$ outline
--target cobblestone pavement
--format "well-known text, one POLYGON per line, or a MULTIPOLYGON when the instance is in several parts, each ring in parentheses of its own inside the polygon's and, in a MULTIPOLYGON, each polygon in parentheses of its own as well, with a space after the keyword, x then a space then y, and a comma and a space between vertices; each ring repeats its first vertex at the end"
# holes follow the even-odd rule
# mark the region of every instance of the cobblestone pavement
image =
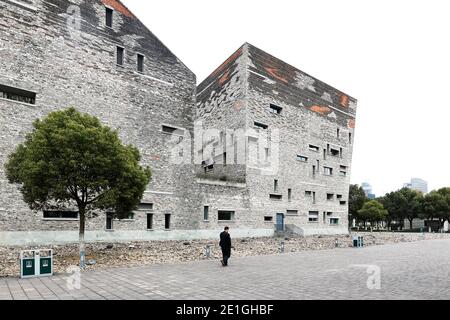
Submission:
POLYGON ((450 239, 442 239, 360 248, 349 248, 291 253, 263 256, 235 258, 230 260, 230 267, 223 268, 217 260, 192 262, 169 265, 156 265, 128 268, 115 268, 104 270, 88 271, 81 273, 81 288, 76 290, 76 283, 70 282, 72 289, 68 283, 68 274, 62 274, 47 278, 24 279, 8 278, 0 279, 0 299, 175 299, 192 299, 197 300, 208 299, 225 300, 242 299, 258 300, 279 299, 450 299, 450 239), (377 273, 379 267, 380 273, 380 289, 377 289, 377 273))

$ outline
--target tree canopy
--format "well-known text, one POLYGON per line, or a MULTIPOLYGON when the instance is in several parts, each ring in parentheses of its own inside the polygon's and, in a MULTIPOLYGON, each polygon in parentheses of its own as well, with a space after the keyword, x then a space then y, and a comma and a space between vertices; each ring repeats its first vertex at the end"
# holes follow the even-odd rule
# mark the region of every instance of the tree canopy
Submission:
POLYGON ((33 131, 27 135, 24 142, 18 145, 15 151, 10 155, 5 167, 7 177, 10 183, 17 183, 23 195, 24 200, 33 210, 52 209, 62 209, 75 206, 79 208, 80 224, 80 241, 84 236, 84 220, 86 215, 96 210, 111 210, 120 216, 128 213, 137 207, 150 180, 151 173, 149 168, 144 168, 139 165, 140 157, 138 149, 133 146, 122 144, 117 131, 101 124, 97 118, 87 114, 82 114, 73 108, 50 113, 44 119, 33 122, 33 131))
POLYGON ((362 208, 364 204, 368 199, 365 194, 364 190, 360 186, 351 184, 353 185, 350 185, 349 196, 349 214, 352 218, 356 218, 359 219, 359 216, 358 211, 362 208))
POLYGON ((388 213, 387 211, 381 203, 376 200, 371 200, 363 204, 362 210, 361 208, 358 212, 358 213, 361 219, 365 221, 377 222, 385 219, 388 213))

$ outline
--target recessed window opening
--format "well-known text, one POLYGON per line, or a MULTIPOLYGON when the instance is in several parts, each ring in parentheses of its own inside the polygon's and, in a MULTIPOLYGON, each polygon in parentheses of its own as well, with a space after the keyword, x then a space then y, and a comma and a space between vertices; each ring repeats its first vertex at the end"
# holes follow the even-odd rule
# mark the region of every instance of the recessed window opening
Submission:
POLYGON ((145 72, 144 71, 144 56, 140 54, 137 54, 137 71, 141 73, 145 72))
POLYGON ((116 61, 117 65, 122 66, 123 66, 124 62, 124 48, 120 47, 117 47, 116 50, 116 61))
POLYGON ((0 85, 0 98, 16 101, 25 103, 30 104, 35 104, 36 98, 36 93, 25 90, 12 87, 3 85, 0 85))
POLYGON ((223 210, 219 210, 218 213, 218 220, 221 221, 230 221, 234 220, 235 212, 233 211, 223 210))
POLYGON ((264 130, 268 129, 268 125, 263 124, 258 122, 254 122, 254 126, 258 129, 264 129, 264 130))
POLYGON ((113 10, 109 8, 106 8, 106 26, 112 28, 113 20, 113 10))
POLYGON ((282 107, 276 106, 278 105, 270 104, 270 111, 273 113, 277 114, 281 114, 282 111, 282 107))

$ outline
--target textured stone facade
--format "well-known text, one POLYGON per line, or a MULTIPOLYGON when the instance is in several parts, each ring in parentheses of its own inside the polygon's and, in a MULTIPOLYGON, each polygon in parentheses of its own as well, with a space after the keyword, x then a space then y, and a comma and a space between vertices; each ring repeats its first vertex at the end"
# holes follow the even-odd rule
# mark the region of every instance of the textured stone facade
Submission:
MULTIPOLYGON (((303 235, 322 233, 348 233, 348 195, 355 122, 356 100, 249 44, 245 44, 197 88, 197 116, 205 120, 205 127, 210 127, 212 122, 220 131, 240 129, 244 134, 245 147, 244 160, 246 188, 243 194, 248 205, 245 215, 238 223, 256 227, 262 227, 283 221, 284 228, 303 235), (313 151, 310 145, 318 149, 313 151)), ((225 153, 238 149, 235 134, 233 142, 226 141, 225 153)), ((215 168, 207 173, 212 177, 217 176, 215 168)), ((218 164, 218 170, 223 171, 222 165, 218 164)), ((240 157, 235 155, 229 162, 240 157)), ((228 164, 229 171, 235 166, 228 164)), ((216 148, 223 151, 223 146, 216 148)), ((241 162, 236 166, 241 169, 241 162)))
POLYGON ((153 209, 137 210, 131 220, 113 220, 113 230, 105 230, 107 216, 103 212, 87 221, 87 240, 131 240, 213 238, 227 224, 240 236, 268 236, 273 234, 277 212, 284 215, 286 227, 301 233, 345 233, 347 229, 347 204, 339 204, 348 198, 353 135, 356 106, 355 100, 248 44, 244 45, 197 87, 195 75, 140 22, 120 1, 112 0, 5 0, 0 2, 0 85, 22 89, 36 94, 35 104, 31 104, 0 98, 0 244, 48 243, 50 238, 63 242, 76 240, 77 220, 43 219, 43 213, 29 211, 16 187, 5 180, 4 165, 8 156, 31 129, 33 121, 59 109, 73 107, 98 117, 103 123, 119 130, 121 139, 138 147, 142 156, 142 163, 151 167, 153 175, 142 202, 153 205, 153 209), (181 142, 189 144, 183 152, 184 161, 178 165, 172 160, 173 150, 181 142), (234 212, 232 220, 219 221, 219 211, 234 212), (319 222, 308 223, 308 212, 319 211, 319 222), (163 131, 163 126, 179 129, 184 138, 163 131), (144 71, 137 72, 138 55, 144 56, 144 71), (112 11, 112 27, 106 26, 107 7, 112 11), (260 160, 266 147, 271 157, 261 166, 260 160), (267 130, 252 130, 255 121, 268 126, 267 130), (147 230, 147 214, 153 214, 153 230, 147 230), (333 167, 333 176, 323 176, 323 166, 333 167), (271 112, 270 103, 282 107, 281 114, 271 112), (315 191, 316 203, 304 195, 305 191, 315 191), (171 215, 170 230, 165 230, 165 217, 171 215), (329 217, 339 218, 338 226, 330 226, 329 217), (318 162, 319 171, 312 177, 312 166, 318 162), (312 152, 307 148, 311 144, 319 147, 319 152, 312 152), (297 161, 297 155, 309 157, 306 163, 297 161), (346 177, 339 176, 340 166, 345 166, 346 177), (123 47, 123 65, 118 65, 120 52, 123 47), (198 138, 198 128, 217 130, 201 133, 198 138), (331 156, 331 149, 339 150, 339 157, 331 156), (334 193, 334 200, 326 200, 326 193, 334 193), (267 173, 263 165, 277 167, 267 173), (261 138, 267 131, 269 135, 264 145, 261 138), (269 195, 274 193, 282 199, 272 200, 269 195), (331 216, 322 217, 322 212, 332 212, 331 216), (206 150, 213 150, 215 156, 211 158, 206 150), (274 180, 278 180, 278 190, 274 190, 274 180), (191 144, 188 138, 197 136, 191 144), (208 217, 203 216, 207 205, 208 217))
MULTIPOLYGON (((171 213, 171 229, 196 228, 196 223, 188 216, 177 214, 180 207, 188 207, 191 213, 193 204, 186 191, 192 189, 195 181, 193 171, 189 166, 173 166, 170 161, 170 147, 173 137, 162 132, 162 124, 193 131, 194 99, 196 84, 195 75, 175 56, 124 7, 117 1, 78 1, 48 0, 34 2, 35 10, 19 6, 14 2, 0 1, 0 21, 1 65, 0 84, 26 89, 36 93, 36 105, 31 105, 0 99, 0 125, 1 129, 0 156, 0 188, 1 200, 0 231, 59 230, 77 230, 79 224, 75 221, 60 221, 43 219, 42 211, 31 213, 23 202, 16 186, 6 183, 3 170, 6 158, 30 130, 33 121, 55 110, 71 106, 98 117, 103 123, 118 129, 123 141, 137 146, 141 152, 143 164, 151 165, 153 177, 142 201, 154 204, 154 229, 164 228, 164 214, 171 213), (105 4, 114 9, 112 29, 105 26, 105 4), (124 47, 124 66, 116 65, 116 46, 124 47), (143 74, 136 71, 137 53, 145 56, 143 74)), ((146 212, 137 212, 133 221, 114 221, 114 230, 146 230, 146 212)), ((88 220, 87 230, 105 229, 105 215, 88 220)))

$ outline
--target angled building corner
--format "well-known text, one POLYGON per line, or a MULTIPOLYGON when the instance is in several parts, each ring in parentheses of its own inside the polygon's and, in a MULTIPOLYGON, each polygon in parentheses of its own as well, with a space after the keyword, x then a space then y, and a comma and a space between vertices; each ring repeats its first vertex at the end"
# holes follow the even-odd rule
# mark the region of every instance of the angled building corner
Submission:
POLYGON ((210 168, 205 174, 214 179, 220 171, 224 181, 235 172, 245 171, 245 190, 241 199, 246 205, 241 217, 236 213, 235 220, 245 222, 236 224, 238 228, 246 225, 256 229, 270 228, 275 224, 279 230, 303 235, 320 234, 344 234, 348 232, 348 197, 357 101, 350 96, 310 76, 250 44, 246 43, 205 80, 198 86, 197 103, 197 117, 203 122, 203 126, 218 129, 216 142, 220 153, 233 154, 235 159, 229 159, 225 174, 221 165, 210 168), (244 150, 236 155, 238 148, 237 134, 231 135, 234 140, 225 142, 227 146, 221 144, 225 129, 243 130, 244 150))

